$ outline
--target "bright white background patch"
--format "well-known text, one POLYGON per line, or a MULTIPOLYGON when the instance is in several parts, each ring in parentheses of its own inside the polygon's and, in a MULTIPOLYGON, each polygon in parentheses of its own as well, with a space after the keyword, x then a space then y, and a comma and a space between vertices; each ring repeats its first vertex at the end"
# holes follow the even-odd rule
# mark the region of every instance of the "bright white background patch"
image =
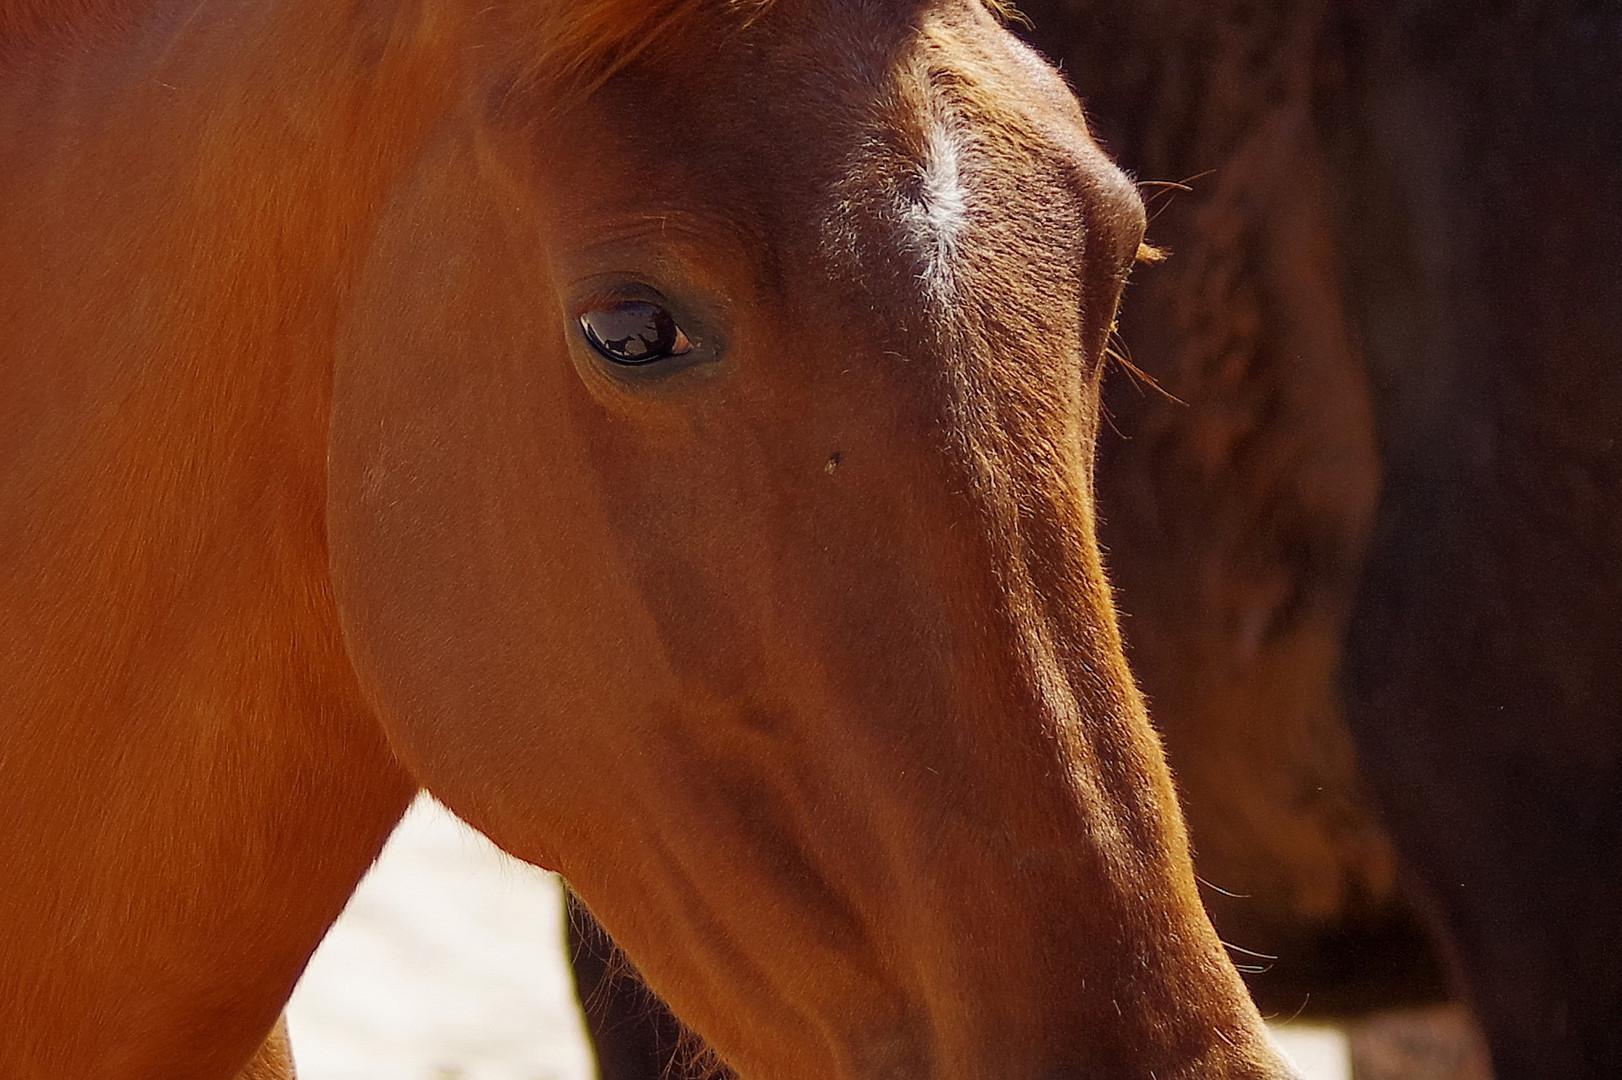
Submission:
POLYGON ((286 1013, 299 1080, 591 1080, 594 1070, 565 957, 561 888, 555 876, 508 857, 427 796, 420 796, 310 964, 286 1013))

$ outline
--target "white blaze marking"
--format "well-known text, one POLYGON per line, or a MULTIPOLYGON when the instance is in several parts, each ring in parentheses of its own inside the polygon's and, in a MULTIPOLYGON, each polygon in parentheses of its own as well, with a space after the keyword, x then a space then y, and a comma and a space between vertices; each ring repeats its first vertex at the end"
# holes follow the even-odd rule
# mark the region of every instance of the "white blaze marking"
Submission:
POLYGON ((957 269, 977 209, 970 147, 973 136, 948 102, 938 99, 928 103, 911 120, 917 127, 911 155, 898 155, 894 133, 876 129, 859 140, 850 157, 843 182, 836 185, 822 227, 822 247, 836 262, 859 274, 892 263, 898 254, 914 268, 921 299, 939 316, 953 309, 959 276, 957 269))
POLYGON ((908 200, 901 210, 911 244, 923 260, 921 277, 931 292, 942 299, 949 292, 952 282, 952 264, 960 237, 968 222, 969 198, 963 173, 960 137, 950 118, 936 115, 929 118, 923 160, 919 165, 916 201, 908 200))

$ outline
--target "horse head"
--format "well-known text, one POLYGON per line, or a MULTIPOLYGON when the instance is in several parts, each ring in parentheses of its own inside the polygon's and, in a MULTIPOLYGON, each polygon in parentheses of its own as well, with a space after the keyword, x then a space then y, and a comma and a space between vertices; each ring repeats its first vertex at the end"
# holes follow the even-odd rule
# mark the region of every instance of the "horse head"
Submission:
POLYGON ((1099 149, 1062 78, 972 0, 780 0, 774 3, 581 3, 542 18, 528 5, 497 6, 466 48, 471 76, 382 214, 344 319, 333 394, 328 512, 332 572, 349 652, 398 756, 434 794, 516 856, 559 870, 683 1019, 744 1077, 1255 1077, 1287 1075, 1199 903, 1173 788, 1124 657, 1094 532, 1091 467, 1106 339, 1145 225, 1135 188, 1099 149))

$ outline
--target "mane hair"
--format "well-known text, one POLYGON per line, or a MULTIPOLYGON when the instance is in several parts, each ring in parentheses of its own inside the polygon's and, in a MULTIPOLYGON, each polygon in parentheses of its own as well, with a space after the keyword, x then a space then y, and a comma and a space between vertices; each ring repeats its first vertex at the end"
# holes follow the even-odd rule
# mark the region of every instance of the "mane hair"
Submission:
MULTIPOLYGON (((778 0, 529 0, 508 7, 522 10, 530 32, 521 36, 539 43, 526 65, 524 82, 566 92, 590 93, 639 55, 646 48, 707 9, 729 15, 744 26, 771 8, 778 0)), ((0 0, 0 52, 29 38, 87 24, 100 25, 126 17, 142 0, 0 0)), ((1011 0, 981 0, 985 7, 1004 22, 1024 21, 1011 0)))
POLYGON ((540 21, 538 40, 542 43, 528 66, 528 81, 562 91, 585 94, 597 88, 653 44, 707 9, 735 17, 742 26, 766 12, 777 0, 576 0, 546 5, 540 21))
MULTIPOLYGON (((542 43, 528 66, 526 82, 545 85, 565 92, 590 93, 667 34, 707 10, 731 16, 743 27, 775 5, 775 0, 566 0, 548 5, 537 37, 542 43)), ((1024 21, 1011 0, 981 0, 985 7, 1003 21, 1024 21)))

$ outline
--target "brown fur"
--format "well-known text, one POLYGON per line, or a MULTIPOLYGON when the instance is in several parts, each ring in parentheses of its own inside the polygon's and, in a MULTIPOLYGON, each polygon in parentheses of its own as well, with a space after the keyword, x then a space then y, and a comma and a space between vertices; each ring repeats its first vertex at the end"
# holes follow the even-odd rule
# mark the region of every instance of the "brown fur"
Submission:
POLYGON ((577 96, 593 90, 648 49, 676 36, 685 24, 711 10, 722 9, 735 18, 738 27, 764 12, 776 0, 591 0, 587 2, 553 4, 523 13, 537 44, 531 64, 531 78, 555 88, 567 88, 577 96))
MULTIPOLYGON (((678 38, 686 24, 717 12, 725 13, 720 23, 724 30, 741 28, 768 10, 777 0, 578 0, 521 10, 522 33, 533 45, 526 81, 545 86, 549 94, 576 100, 594 90, 646 51, 678 38)), ((1008 18, 1013 9, 1001 0, 983 0, 988 10, 1008 18)))

